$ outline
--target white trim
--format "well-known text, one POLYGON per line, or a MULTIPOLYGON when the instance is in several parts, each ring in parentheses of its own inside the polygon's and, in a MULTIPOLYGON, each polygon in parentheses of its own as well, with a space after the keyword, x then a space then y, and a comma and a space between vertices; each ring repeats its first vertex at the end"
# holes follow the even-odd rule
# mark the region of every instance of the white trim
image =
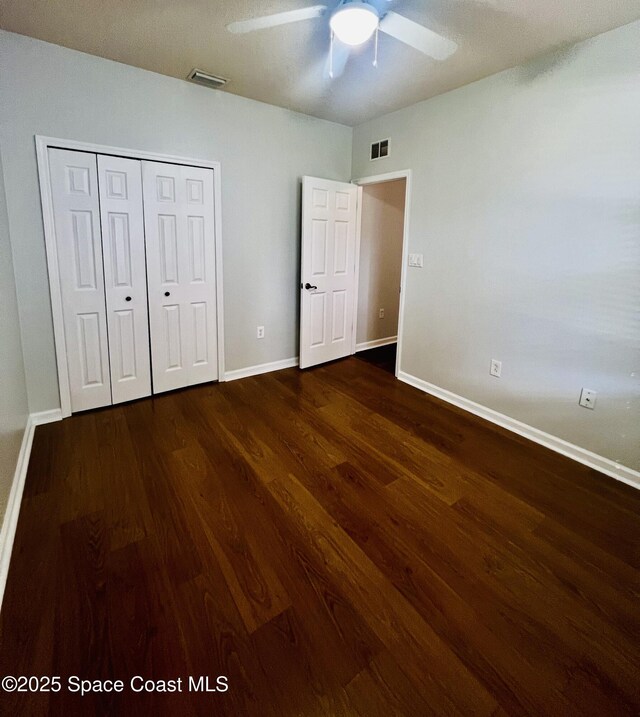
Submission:
POLYGON ((354 260, 354 300, 352 324, 351 335, 351 355, 357 351, 356 340, 357 342, 357 326, 359 299, 359 283, 360 261, 361 230, 362 222, 363 192, 362 186, 358 186, 357 191, 356 228, 354 260))
POLYGON ((29 462, 34 435, 36 426, 62 419, 62 413, 60 409, 32 414, 28 416, 18 457, 14 476, 0 533, 0 610, 2 602, 10 565, 11 557, 29 462))
POLYGON ((36 136, 36 152, 42 210, 46 254, 53 322, 55 348, 60 400, 62 415, 66 417, 71 415, 71 405, 66 343, 64 331, 63 308, 57 249, 55 238, 55 227, 48 155, 48 144, 44 138, 36 136))
POLYGON ((55 409, 31 414, 30 418, 35 426, 42 425, 63 420, 63 415, 61 409, 55 409))
POLYGON ((414 387, 526 438, 635 488, 640 490, 640 472, 619 464, 612 460, 594 453, 583 448, 479 404, 404 372, 399 372, 398 379, 414 387))
POLYGON ((224 327, 223 284, 223 267, 222 262, 223 258, 222 243, 222 216, 221 171, 220 164, 216 163, 214 170, 214 225, 215 247, 216 279, 216 318, 218 365, 218 381, 224 381, 225 370, 224 327))
POLYGON ((226 381, 231 381, 270 372, 298 366, 299 362, 299 357, 293 357, 291 358, 252 366, 226 372, 224 379, 226 381))
MULTIPOLYGON (((365 185, 381 183, 405 178, 406 182, 405 187, 405 201, 403 227, 402 257, 400 291, 400 301, 398 321, 397 351, 396 353, 395 376, 400 377, 402 342, 404 327, 404 319, 408 249, 410 233, 410 220, 412 193, 412 170, 407 169, 361 178, 353 181, 353 183, 364 186, 365 185)), ((357 260, 359 269, 359 243, 357 260)))
POLYGON ((0 533, 0 609, 1 606, 7 579, 22 497, 29 461, 35 428, 35 424, 29 415, 26 425, 18 458, 15 472, 0 533))
POLYGON ((138 159, 154 161, 220 170, 220 162, 187 157, 119 147, 52 137, 36 135, 36 145, 42 145, 46 148, 51 147, 109 155, 138 159))
POLYGON ((216 299, 218 362, 218 372, 219 380, 224 380, 224 330, 221 202, 221 170, 219 162, 168 155, 145 151, 128 149, 64 139, 36 135, 35 140, 48 272, 49 278, 61 411, 62 418, 71 416, 71 404, 66 343, 64 335, 61 288, 59 276, 52 194, 50 184, 48 153, 50 147, 137 159, 185 165, 214 170, 214 230, 216 273, 216 299))
POLYGON ((381 174, 368 176, 358 179, 352 180, 352 183, 359 185, 364 185, 380 183, 397 180, 395 179, 410 178, 412 169, 405 169, 381 174))
POLYGON ((370 349, 384 346, 392 344, 397 343, 397 335, 389 337, 373 340, 356 344, 355 348, 355 352, 364 351, 370 349))

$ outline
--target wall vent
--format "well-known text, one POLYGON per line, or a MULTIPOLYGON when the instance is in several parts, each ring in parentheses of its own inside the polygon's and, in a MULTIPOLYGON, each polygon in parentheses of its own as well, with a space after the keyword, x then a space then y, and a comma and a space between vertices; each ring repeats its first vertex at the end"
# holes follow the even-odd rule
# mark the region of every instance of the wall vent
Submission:
POLYGON ((219 77, 198 69, 193 69, 189 74, 187 78, 190 81, 214 89, 218 89, 224 86, 228 81, 227 79, 219 77))
POLYGON ((375 160, 385 158, 389 156, 389 139, 384 139, 371 144, 370 160, 375 160))

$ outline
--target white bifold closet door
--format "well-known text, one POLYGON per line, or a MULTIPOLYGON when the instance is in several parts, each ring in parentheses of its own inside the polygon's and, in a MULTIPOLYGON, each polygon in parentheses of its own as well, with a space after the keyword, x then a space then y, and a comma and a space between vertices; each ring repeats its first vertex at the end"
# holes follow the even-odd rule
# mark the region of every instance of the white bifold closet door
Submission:
POLYGON ((72 412, 112 404, 108 348, 100 222, 99 197, 96 155, 82 152, 49 149, 49 160, 64 327, 72 412))
POLYGON ((77 151, 50 149, 49 156, 59 270, 63 305, 64 326, 72 411, 79 411, 143 397, 151 394, 141 170, 140 161, 77 151))
POLYGON ((112 400, 114 404, 151 395, 151 390, 144 228, 141 167, 141 161, 106 155, 97 155, 104 273, 112 400))
POLYGON ((215 276, 214 211, 213 170, 144 160, 142 164, 150 333, 154 393, 218 379, 215 276))
POLYGON ((214 202, 213 170, 52 148, 48 150, 58 266, 72 412, 128 401, 159 392, 218 379, 214 202))

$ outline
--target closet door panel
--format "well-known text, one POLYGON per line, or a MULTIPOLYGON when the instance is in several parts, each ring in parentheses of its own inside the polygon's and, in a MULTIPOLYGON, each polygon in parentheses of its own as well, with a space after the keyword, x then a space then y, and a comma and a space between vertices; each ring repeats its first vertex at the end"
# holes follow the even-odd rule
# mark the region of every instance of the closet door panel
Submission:
POLYGON ((143 162, 143 180, 152 364, 154 393, 218 379, 217 354, 215 270, 215 237, 213 195, 213 170, 153 162, 143 162))
POLYGON ((214 181, 213 170, 183 166, 182 171, 182 189, 186 195, 186 255, 187 307, 189 331, 186 355, 189 367, 189 385, 218 379, 216 297, 215 268, 214 181))
POLYGON ((63 309, 63 317, 72 412, 108 405, 112 402, 108 350, 100 220, 96 154, 50 148, 48 152, 58 261, 63 309))
POLYGON ((151 384, 144 228, 141 165, 141 161, 98 154, 98 169, 104 272, 112 395, 114 404, 151 395, 151 384))

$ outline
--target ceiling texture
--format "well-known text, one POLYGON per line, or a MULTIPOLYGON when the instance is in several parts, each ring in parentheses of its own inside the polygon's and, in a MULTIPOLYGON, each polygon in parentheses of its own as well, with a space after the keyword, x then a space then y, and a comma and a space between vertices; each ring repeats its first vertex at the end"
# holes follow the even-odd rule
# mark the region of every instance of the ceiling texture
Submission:
MULTIPOLYGON (((225 26, 231 22, 319 4, 322 0, 0 0, 0 28, 184 80, 194 66, 231 80, 224 91, 349 125, 356 125, 374 117, 407 106, 640 18, 639 0, 391 0, 387 7, 457 42, 460 49, 445 62, 438 62, 380 32, 378 68, 372 66, 373 40, 354 50, 342 77, 331 80, 326 76, 325 64, 329 46, 328 16, 242 35, 229 33, 225 26)), ((338 1, 325 2, 331 10, 338 1)))

